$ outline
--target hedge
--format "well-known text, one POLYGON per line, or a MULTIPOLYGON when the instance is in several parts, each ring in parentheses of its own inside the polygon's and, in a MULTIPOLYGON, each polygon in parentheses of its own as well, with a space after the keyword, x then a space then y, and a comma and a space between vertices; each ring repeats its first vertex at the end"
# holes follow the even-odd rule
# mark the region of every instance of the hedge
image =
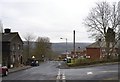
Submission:
POLYGON ((106 60, 99 60, 85 59, 73 59, 74 62, 70 63, 68 63, 66 64, 70 67, 81 66, 90 65, 103 63, 114 62, 118 62, 118 59, 114 59, 106 60))

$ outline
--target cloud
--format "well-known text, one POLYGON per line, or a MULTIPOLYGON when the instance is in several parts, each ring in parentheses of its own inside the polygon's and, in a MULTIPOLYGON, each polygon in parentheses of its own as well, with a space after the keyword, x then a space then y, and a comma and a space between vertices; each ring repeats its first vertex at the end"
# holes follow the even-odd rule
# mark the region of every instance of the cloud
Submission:
MULTIPOLYGON (((73 34, 72 31, 75 30, 77 31, 78 35, 76 33, 76 40, 79 42, 84 41, 89 42, 94 40, 89 39, 87 34, 86 29, 82 24, 83 20, 88 14, 91 8, 95 6, 95 2, 99 1, 97 0, 0 0, 0 12, 3 12, 1 13, 0 14, 0 19, 2 20, 4 27, 4 28, 9 27, 13 30, 11 31, 17 31, 20 33, 21 37, 24 37, 24 34, 27 32, 33 33, 37 36, 48 36, 51 40, 53 42, 58 42, 60 41, 59 38, 62 37, 68 38, 68 41, 73 41, 72 39, 73 34), (84 37, 83 35, 84 33, 84 37)), ((113 1, 115 0, 111 0, 109 1, 113 1)))

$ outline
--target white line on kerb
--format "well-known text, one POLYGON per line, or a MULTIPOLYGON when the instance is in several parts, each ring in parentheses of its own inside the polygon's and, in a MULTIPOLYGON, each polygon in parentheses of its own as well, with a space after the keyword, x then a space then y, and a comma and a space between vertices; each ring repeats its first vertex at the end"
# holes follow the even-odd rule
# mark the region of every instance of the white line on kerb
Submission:
POLYGON ((105 73, 112 72, 119 72, 117 70, 115 71, 116 70, 111 71, 113 70, 110 70, 106 71, 100 71, 105 73))

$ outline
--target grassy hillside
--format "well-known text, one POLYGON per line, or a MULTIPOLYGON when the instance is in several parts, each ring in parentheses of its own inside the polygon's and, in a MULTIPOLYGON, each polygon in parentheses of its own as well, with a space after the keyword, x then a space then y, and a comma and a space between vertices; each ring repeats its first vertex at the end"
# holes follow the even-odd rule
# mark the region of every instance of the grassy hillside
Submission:
MULTIPOLYGON (((67 52, 66 51, 66 43, 52 43, 52 46, 51 47, 54 52, 59 54, 67 52)), ((87 46, 91 44, 92 43, 78 43, 74 44, 76 45, 76 50, 81 49, 83 49, 87 46), (81 48, 78 48, 79 47, 81 48)), ((73 49, 73 43, 67 43, 67 48, 68 52, 71 52, 73 49)), ((32 46, 32 48, 34 48, 36 43, 34 42, 30 42, 30 43, 32 46)), ((24 48, 27 44, 24 40, 24 48)))
MULTIPOLYGON (((66 51, 66 43, 52 43, 52 50, 57 53, 65 53, 66 51)), ((83 49, 87 46, 91 44, 92 43, 78 43, 74 44, 76 45, 76 50, 81 49, 83 49), (79 47, 81 48, 78 48, 79 47)), ((71 52, 73 49, 73 43, 69 43, 68 42, 67 47, 68 52, 71 52)))

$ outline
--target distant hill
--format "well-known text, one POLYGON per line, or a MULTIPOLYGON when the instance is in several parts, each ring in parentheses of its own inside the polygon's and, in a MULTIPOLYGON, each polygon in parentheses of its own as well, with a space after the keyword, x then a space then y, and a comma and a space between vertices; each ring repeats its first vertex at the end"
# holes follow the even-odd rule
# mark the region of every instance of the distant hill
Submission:
MULTIPOLYGON (((52 43, 52 50, 55 52, 60 54, 61 53, 65 53, 66 51, 66 43, 52 43)), ((91 44, 92 43, 77 43, 75 44, 76 46, 76 50, 81 49, 87 48, 85 47, 91 44), (78 48, 79 47, 81 48, 78 48)), ((67 43, 67 51, 70 52, 73 50, 73 43, 67 43)))
MULTIPOLYGON (((51 47, 54 52, 59 54, 67 52, 66 51, 66 43, 52 43, 52 46, 51 47)), ((79 46, 81 50, 82 49, 87 48, 85 47, 91 44, 92 43, 78 43, 74 44, 76 45, 76 50, 80 49, 78 48, 79 46)), ((73 50, 73 43, 67 43, 67 51, 70 52, 73 50)), ((29 43, 33 46, 31 47, 34 48, 36 43, 37 42, 31 42, 29 43)), ((24 41, 24 47, 28 44, 26 43, 28 42, 24 41)))

